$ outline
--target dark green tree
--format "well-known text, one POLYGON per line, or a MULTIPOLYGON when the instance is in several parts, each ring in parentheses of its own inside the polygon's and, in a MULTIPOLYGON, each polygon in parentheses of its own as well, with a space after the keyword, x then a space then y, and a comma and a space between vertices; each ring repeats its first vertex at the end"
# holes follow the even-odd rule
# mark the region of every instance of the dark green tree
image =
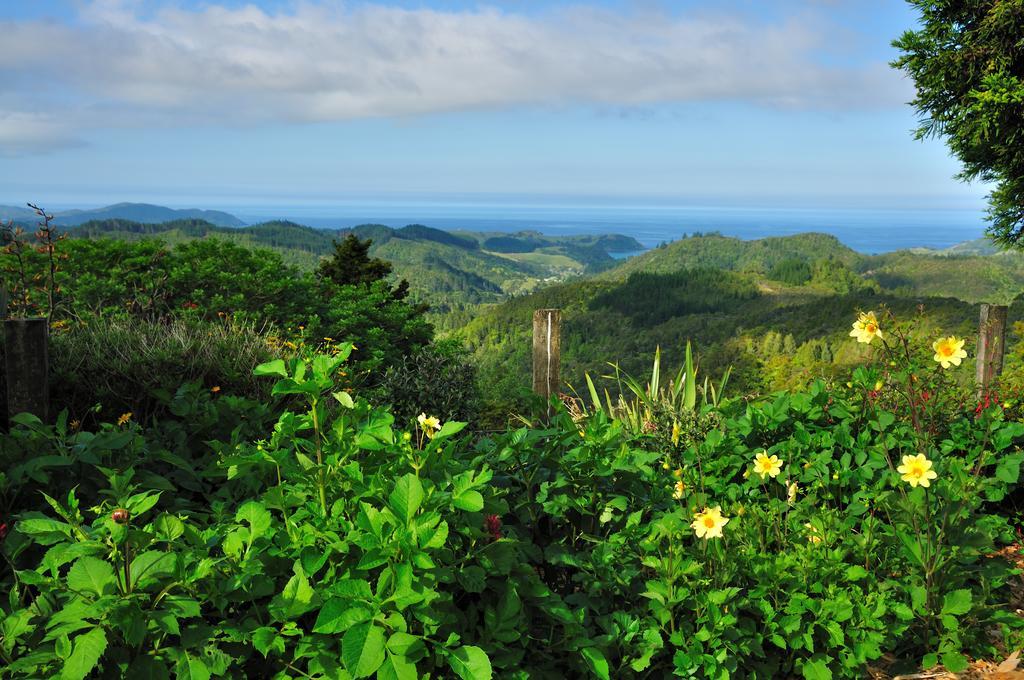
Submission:
POLYGON ((951 151, 964 165, 958 178, 966 181, 979 180, 996 184, 989 197, 989 232, 998 242, 1024 247, 1024 147, 1024 0, 907 0, 921 16, 920 28, 906 32, 892 44, 903 52, 891 65, 907 73, 916 84, 917 94, 912 103, 922 117, 914 136, 919 139, 936 136, 945 138, 951 151))
POLYGON ((362 285, 385 279, 392 271, 392 265, 383 259, 370 257, 369 249, 372 244, 372 239, 361 240, 354 234, 350 234, 342 241, 334 241, 334 253, 322 262, 317 273, 320 278, 331 281, 338 285, 362 285))

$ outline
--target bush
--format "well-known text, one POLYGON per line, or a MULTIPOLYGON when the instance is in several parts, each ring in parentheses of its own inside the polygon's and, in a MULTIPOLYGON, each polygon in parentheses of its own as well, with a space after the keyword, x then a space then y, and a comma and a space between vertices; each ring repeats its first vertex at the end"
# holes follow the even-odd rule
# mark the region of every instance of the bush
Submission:
POLYGON ((51 394, 54 411, 67 410, 73 420, 86 421, 95 417, 111 419, 129 411, 141 422, 170 414, 172 400, 179 386, 193 382, 202 389, 262 400, 269 398, 269 388, 253 376, 253 368, 270 358, 272 350, 267 338, 252 325, 184 319, 153 322, 131 317, 93 317, 82 323, 69 325, 51 335, 50 362, 53 376, 51 394))
POLYGON ((968 405, 957 377, 958 341, 918 349, 894 323, 879 334, 876 319, 863 315, 855 329, 862 342, 883 349, 844 386, 816 382, 805 390, 709 404, 721 426, 693 432, 690 444, 655 448, 601 411, 585 418, 560 409, 545 429, 523 428, 474 442, 462 435, 465 424, 425 415, 408 431, 396 430, 394 415, 353 396, 337 383, 351 345, 336 353, 267 362, 256 373, 273 379, 276 419, 260 438, 224 437, 188 466, 164 454, 168 428, 142 432, 131 422, 78 433, 23 417, 5 445, 3 496, 45 500, 21 512, 1 547, 13 568, 4 578, 0 648, 7 677, 333 677, 535 677, 858 678, 884 658, 898 671, 942 664, 953 673, 966 669, 968 656, 989 657, 1021 644, 1022 622, 1007 605, 1007 586, 1018 574, 1000 549, 1016 537, 999 506, 1019 485, 1024 424, 1008 420, 1001 405, 968 405))
POLYGON ((463 346, 456 341, 439 341, 415 351, 387 369, 380 384, 373 390, 373 401, 389 405, 392 412, 400 422, 408 422, 423 412, 434 414, 445 420, 476 421, 479 414, 480 400, 476 380, 476 370, 463 346))

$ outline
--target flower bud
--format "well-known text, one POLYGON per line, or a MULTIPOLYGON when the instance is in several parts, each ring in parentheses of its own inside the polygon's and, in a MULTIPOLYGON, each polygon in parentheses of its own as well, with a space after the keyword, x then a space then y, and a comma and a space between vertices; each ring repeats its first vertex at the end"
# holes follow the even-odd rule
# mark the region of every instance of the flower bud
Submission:
POLYGON ((130 518, 130 515, 127 509, 119 508, 114 510, 111 514, 111 519, 115 522, 119 524, 123 524, 128 522, 130 518))

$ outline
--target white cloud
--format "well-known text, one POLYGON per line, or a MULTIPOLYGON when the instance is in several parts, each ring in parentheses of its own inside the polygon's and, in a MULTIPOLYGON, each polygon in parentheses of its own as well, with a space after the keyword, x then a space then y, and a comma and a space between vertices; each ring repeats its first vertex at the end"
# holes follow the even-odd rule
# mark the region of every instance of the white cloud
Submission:
POLYGON ((73 146, 79 146, 83 143, 76 138, 67 125, 50 115, 15 111, 6 111, 0 108, 0 157, 14 157, 28 154, 43 153, 73 146))
MULTIPOLYGON (((532 105, 588 104, 627 107, 676 102, 740 100, 773 107, 842 109, 897 105, 909 99, 907 87, 896 74, 876 64, 859 67, 825 67, 817 55, 827 47, 822 27, 807 20, 776 24, 754 23, 725 15, 680 17, 651 11, 628 14, 579 7, 534 15, 487 9, 472 11, 408 10, 373 4, 339 8, 325 3, 302 3, 285 13, 270 13, 254 6, 234 8, 212 5, 196 10, 168 7, 143 13, 144 2, 98 0, 86 5, 78 23, 0 22, 4 43, 0 58, 0 116, 7 100, 61 108, 68 125, 84 126, 321 121, 532 105)), ((9 145, 17 129, 41 141, 46 135, 46 122, 21 120, 8 111, 6 129, 0 126, 0 146, 9 145)), ((51 132, 66 140, 68 132, 57 125, 51 132)))

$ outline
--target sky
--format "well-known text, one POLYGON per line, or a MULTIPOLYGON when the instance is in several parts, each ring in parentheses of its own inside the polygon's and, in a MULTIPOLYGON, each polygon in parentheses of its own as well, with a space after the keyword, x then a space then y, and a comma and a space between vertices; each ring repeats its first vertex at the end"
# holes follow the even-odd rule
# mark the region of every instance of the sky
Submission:
POLYGON ((180 207, 327 205, 343 201, 458 201, 830 206, 845 208, 981 208, 987 188, 954 180, 959 168, 940 139, 914 140, 913 84, 887 65, 897 54, 889 43, 916 23, 916 15, 902 0, 495 1, 421 0, 370 2, 255 0, 0 0, 0 205, 36 201, 55 208, 140 200, 180 207))

